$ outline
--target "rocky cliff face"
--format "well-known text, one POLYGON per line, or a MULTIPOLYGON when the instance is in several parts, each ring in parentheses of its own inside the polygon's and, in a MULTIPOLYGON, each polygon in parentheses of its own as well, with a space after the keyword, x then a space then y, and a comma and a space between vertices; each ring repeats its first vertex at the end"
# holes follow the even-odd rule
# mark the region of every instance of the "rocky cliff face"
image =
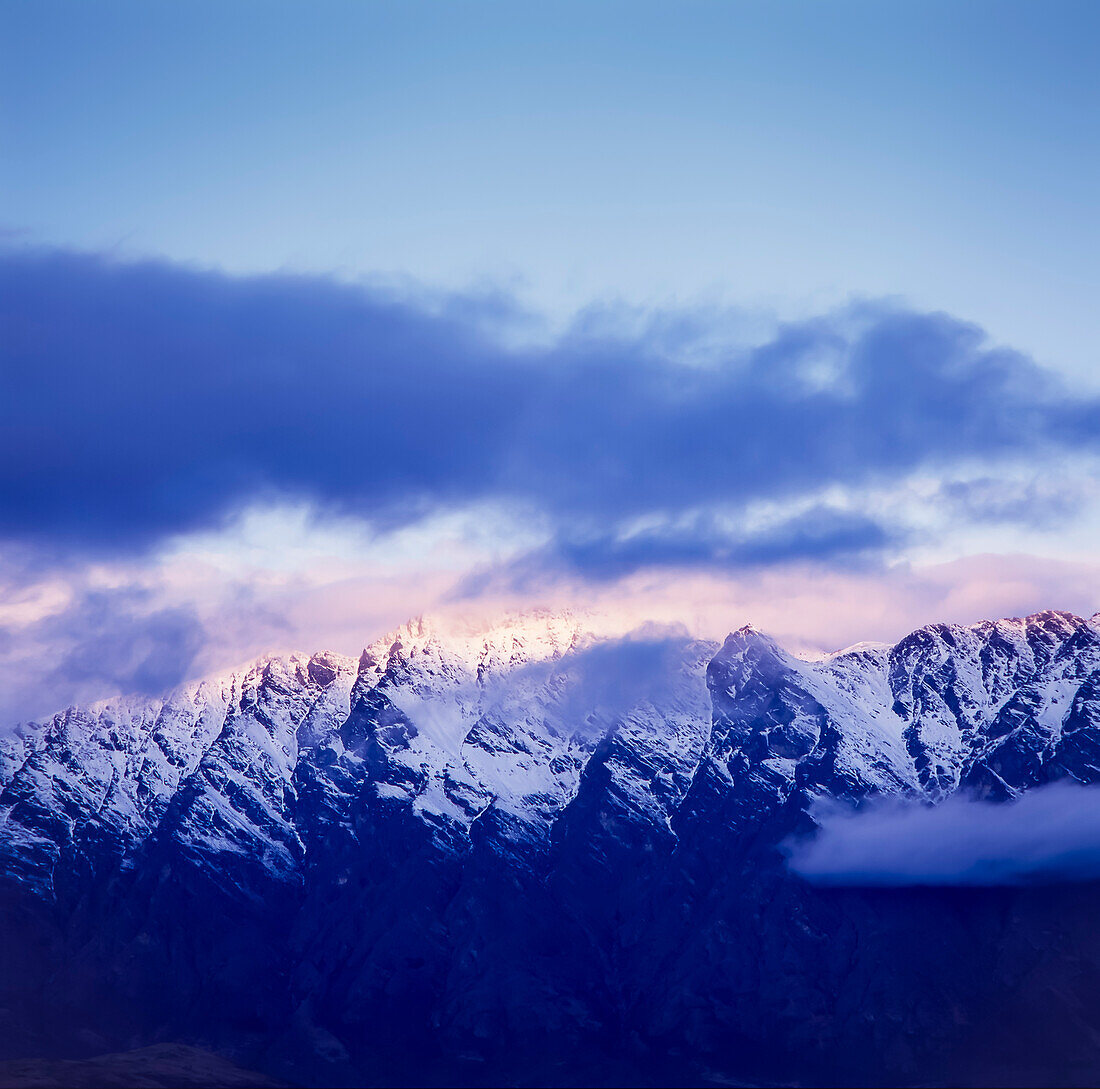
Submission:
POLYGON ((962 789, 1001 801, 1048 781, 1100 779, 1100 626, 1062 612, 963 627, 932 625, 891 646, 861 645, 815 663, 797 659, 749 627, 731 634, 722 647, 656 632, 611 640, 572 616, 537 614, 462 636, 417 621, 366 649, 358 662, 331 654, 268 660, 153 701, 114 701, 23 727, 0 743, 0 1037, 9 1054, 76 1056, 169 1039, 233 1049, 246 1062, 300 1083, 674 1083, 1002 1080, 1006 1070, 1038 1082, 1100 1077, 1100 939, 1091 933, 1099 899, 1091 886, 1003 890, 816 889, 787 870, 780 844, 812 828, 815 803, 897 794, 934 804, 962 789))

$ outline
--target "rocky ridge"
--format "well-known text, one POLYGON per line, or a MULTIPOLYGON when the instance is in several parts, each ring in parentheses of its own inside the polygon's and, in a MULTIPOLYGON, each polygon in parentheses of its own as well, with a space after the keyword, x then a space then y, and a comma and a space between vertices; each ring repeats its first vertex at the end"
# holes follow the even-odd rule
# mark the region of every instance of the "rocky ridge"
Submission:
MULTIPOLYGON (((418 620, 368 647, 358 661, 329 653, 275 659, 150 700, 114 700, 23 727, 0 747, 0 889, 11 936, 29 944, 0 961, 0 1004, 10 1021, 13 1054, 54 1032, 59 1009, 119 1047, 165 1037, 231 1043, 283 1076, 308 1080, 409 1081, 409 1063, 449 1082, 515 1079, 519 1053, 531 1085, 605 1068, 612 1079, 665 1069, 707 1076, 818 1077, 854 1066, 873 1079, 928 1069, 930 1048, 956 1077, 965 1041, 1001 1038, 987 1024, 990 997, 1034 963, 1034 932, 1019 921, 1020 902, 1055 928, 1072 965, 1060 990, 1100 985, 1077 915, 1034 894, 991 908, 979 896, 952 891, 914 908, 919 897, 811 888, 784 868, 780 844, 812 826, 815 803, 896 794, 934 804, 962 789, 1001 802, 1046 782, 1100 780, 1100 624, 1054 611, 969 626, 929 625, 891 646, 864 644, 810 663, 748 626, 719 646, 658 630, 609 638, 577 616, 543 613, 458 635, 418 620), (873 966, 885 956, 892 966, 887 980, 873 966), (915 939, 938 970, 912 953, 915 939)), ((1080 996, 1072 1016, 1083 1040, 1100 1027, 1080 996)))

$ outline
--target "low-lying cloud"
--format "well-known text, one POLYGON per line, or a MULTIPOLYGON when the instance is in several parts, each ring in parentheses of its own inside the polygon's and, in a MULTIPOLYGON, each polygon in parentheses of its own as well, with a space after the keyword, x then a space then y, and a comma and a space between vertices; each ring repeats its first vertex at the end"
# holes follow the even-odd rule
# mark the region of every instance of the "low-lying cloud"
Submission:
POLYGON ((645 703, 660 705, 667 702, 683 683, 684 662, 688 659, 693 640, 687 632, 672 625, 646 624, 619 637, 602 639, 570 652, 555 661, 534 663, 526 669, 531 676, 545 683, 557 676, 568 676, 570 682, 561 688, 563 719, 575 723, 582 732, 586 723, 594 717, 609 719, 623 716, 645 703))
POLYGON ((1013 801, 1000 804, 957 795, 935 806, 899 801, 873 803, 856 810, 834 808, 817 815, 821 829, 815 836, 786 843, 790 868, 815 884, 838 886, 1000 886, 1100 880, 1100 787, 1061 782, 1032 790, 1013 801))
POLYGON ((65 647, 47 679, 54 691, 68 684, 78 690, 89 685, 118 689, 123 692, 153 695, 162 693, 185 678, 207 635, 193 610, 180 606, 149 609, 148 594, 131 590, 89 592, 67 610, 42 622, 34 636, 65 647))
POLYGON ((0 629, 0 731, 19 720, 47 715, 72 704, 82 704, 115 694, 160 695, 189 677, 197 657, 207 642, 208 632, 194 609, 186 605, 160 603, 148 590, 133 585, 108 588, 77 588, 66 605, 36 621, 0 629))

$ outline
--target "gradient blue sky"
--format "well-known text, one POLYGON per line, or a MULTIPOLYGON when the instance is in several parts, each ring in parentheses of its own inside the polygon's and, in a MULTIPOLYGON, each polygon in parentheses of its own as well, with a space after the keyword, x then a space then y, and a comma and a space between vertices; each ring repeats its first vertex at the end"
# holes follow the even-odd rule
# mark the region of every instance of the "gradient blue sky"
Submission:
POLYGON ((1089 377, 1100 340, 1099 267, 1100 81, 1095 76, 1100 10, 1096 3, 940 2, 597 3, 349 2, 35 2, 2 4, 0 218, 25 238, 88 249, 164 256, 242 272, 291 267, 345 275, 408 275, 439 286, 504 285, 554 315, 603 297, 662 304, 707 298, 796 317, 855 295, 899 296, 920 309, 946 309, 1046 363, 1089 377))
POLYGON ((0 720, 130 688, 146 690, 268 650, 358 647, 417 611, 572 604, 676 622, 716 637, 751 620, 792 644, 821 650, 864 638, 896 639, 920 623, 1100 605, 1100 385, 1097 381, 1100 191, 1100 4, 1007 2, 597 3, 0 1, 0 720))

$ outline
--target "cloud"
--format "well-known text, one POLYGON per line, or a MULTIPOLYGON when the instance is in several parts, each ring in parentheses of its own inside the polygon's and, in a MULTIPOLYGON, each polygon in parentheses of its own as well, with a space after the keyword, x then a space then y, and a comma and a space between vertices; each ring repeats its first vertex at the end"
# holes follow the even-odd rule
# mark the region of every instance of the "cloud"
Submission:
POLYGON ((193 611, 182 607, 159 608, 148 611, 147 594, 132 589, 89 592, 62 613, 42 622, 36 635, 68 644, 46 682, 78 686, 88 684, 103 685, 129 693, 158 694, 182 681, 205 640, 205 631, 193 611))
POLYGON ((1066 522, 1072 519, 1095 494, 1095 481, 1039 477, 1026 480, 1005 480, 983 477, 975 480, 946 482, 939 488, 939 499, 950 508, 972 521, 1040 526, 1056 520, 1066 522))
POLYGON ((580 574, 597 581, 613 581, 649 567, 701 568, 742 571, 778 564, 828 562, 837 566, 858 566, 865 561, 876 559, 886 547, 898 539, 897 531, 865 515, 818 505, 806 511, 750 531, 731 529, 710 516, 698 516, 673 526, 652 527, 620 536, 607 535, 583 537, 563 531, 548 545, 526 553, 511 562, 466 577, 456 590, 456 597, 479 595, 489 588, 506 587, 517 590, 537 588, 563 574, 580 574))
POLYGON ((37 717, 75 703, 84 703, 115 694, 160 695, 189 677, 192 666, 207 641, 207 631, 194 609, 184 605, 165 605, 143 586, 127 585, 108 588, 78 588, 64 606, 30 622, 0 628, 0 708, 5 726, 19 719, 37 717))
POLYGON ((858 810, 831 809, 818 814, 820 830, 814 838, 787 842, 790 868, 815 884, 842 886, 991 886, 1100 880, 1100 787, 1058 783, 1030 791, 1011 803, 997 804, 955 795, 937 806, 897 801, 874 802, 858 810))
MULTIPOLYGON (((123 633, 164 610, 185 610, 203 628, 205 642, 183 679, 219 673, 266 653, 313 652, 327 648, 354 656, 369 642, 419 613, 434 613, 451 623, 467 618, 486 623, 534 607, 595 611, 615 617, 616 630, 627 631, 648 620, 684 624, 691 634, 720 642, 728 632, 750 621, 796 652, 827 652, 863 639, 895 641, 922 624, 940 621, 970 623, 989 617, 1026 614, 1054 606, 1087 615, 1096 610, 1100 568, 1096 563, 1061 563, 1033 556, 981 556, 933 566, 855 564, 833 568, 798 563, 748 569, 642 567, 620 579, 595 580, 578 571, 536 586, 505 583, 471 599, 450 592, 463 568, 435 563, 455 551, 448 542, 442 557, 416 556, 407 568, 386 567, 376 554, 349 549, 341 560, 327 538, 308 551, 299 540, 301 555, 290 568, 271 568, 265 555, 251 566, 249 549, 227 541, 231 561, 223 564, 186 550, 152 564, 124 561, 45 573, 39 581, 27 582, 27 571, 0 566, 0 728, 132 688, 123 669, 106 667, 77 684, 55 668, 70 652, 79 631, 92 643, 102 636, 83 618, 96 611, 83 603, 87 595, 109 594, 97 608, 116 612, 123 633)), ((286 542, 265 523, 255 530, 286 542)), ((180 668, 192 644, 184 640, 180 668)))
POLYGON ((612 719, 626 715, 644 703, 658 704, 669 699, 683 683, 683 663, 692 639, 682 626, 647 623, 619 637, 605 639, 569 652, 561 659, 533 663, 524 670, 543 684, 556 676, 568 676, 569 684, 560 687, 563 718, 581 730, 594 718, 612 719))
POLYGON ((990 347, 979 329, 948 316, 868 303, 781 327, 707 308, 657 312, 590 309, 553 335, 505 295, 476 297, 371 287, 296 275, 234 277, 157 261, 123 262, 67 251, 18 248, 11 239, 0 255, 0 714, 6 721, 121 691, 152 691, 266 651, 361 648, 362 643, 419 611, 488 605, 602 605, 688 624, 714 638, 750 619, 802 647, 829 648, 861 638, 896 638, 921 622, 1094 605, 1095 569, 1006 557, 920 573, 895 559, 922 534, 942 540, 957 523, 1059 524, 1088 490, 1086 457, 1100 429, 1096 403, 1070 393, 1026 357, 990 347), (1042 477, 1044 457, 1060 468, 1042 477))
POLYGON ((865 554, 896 532, 873 517, 828 512, 768 536, 700 532, 630 533, 638 519, 673 525, 695 510, 737 512, 759 499, 813 501, 825 488, 886 484, 917 470, 1092 447, 1100 430, 1100 408, 1067 395, 1049 374, 1021 355, 989 347, 979 329, 953 318, 869 304, 783 327, 758 348, 717 351, 705 315, 665 316, 651 344, 645 323, 620 330, 589 317, 548 343, 508 335, 523 319, 506 299, 428 298, 291 275, 233 277, 159 262, 127 263, 60 251, 9 249, 0 254, 0 365, 0 537, 30 545, 41 555, 137 555, 173 536, 219 526, 250 503, 306 502, 323 511, 359 517, 382 529, 409 524, 432 512, 489 500, 544 521, 558 561, 601 577, 643 565, 763 564, 810 556, 865 554))

